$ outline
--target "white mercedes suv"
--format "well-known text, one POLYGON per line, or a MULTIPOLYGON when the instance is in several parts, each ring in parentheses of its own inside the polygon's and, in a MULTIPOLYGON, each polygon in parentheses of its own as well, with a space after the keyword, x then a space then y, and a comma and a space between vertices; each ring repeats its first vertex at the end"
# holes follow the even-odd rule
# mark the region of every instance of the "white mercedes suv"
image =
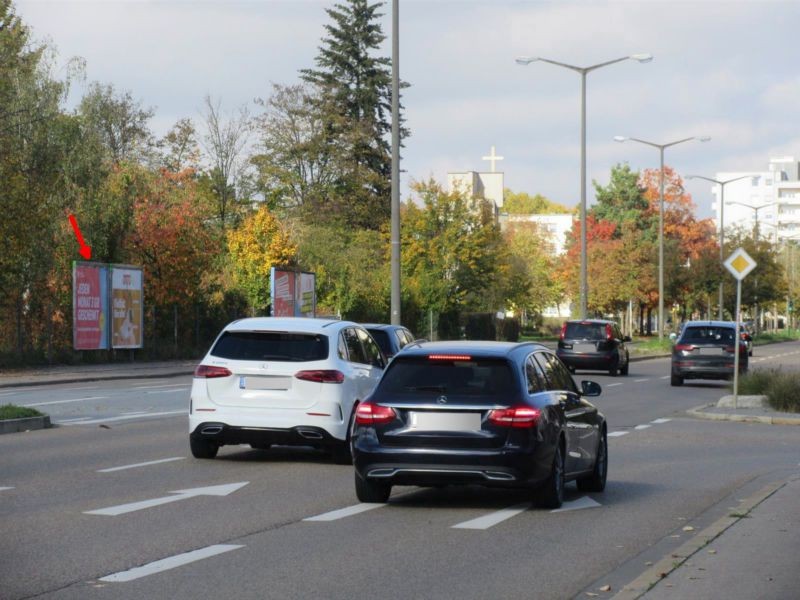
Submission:
POLYGON ((238 320, 225 327, 194 372, 189 414, 190 448, 195 458, 215 458, 220 446, 231 444, 249 444, 252 448, 265 449, 274 444, 312 446, 331 450, 337 463, 350 463, 349 434, 355 407, 370 394, 383 372, 385 360, 377 344, 362 326, 352 322, 322 319, 261 317, 238 320))

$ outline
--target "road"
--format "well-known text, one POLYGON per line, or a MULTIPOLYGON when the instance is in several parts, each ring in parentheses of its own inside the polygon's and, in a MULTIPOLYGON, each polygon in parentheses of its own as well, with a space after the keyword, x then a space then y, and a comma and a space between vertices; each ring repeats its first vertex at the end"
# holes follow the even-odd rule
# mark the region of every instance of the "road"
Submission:
MULTIPOLYGON (((741 499, 769 484, 798 473, 800 428, 688 419, 685 410, 717 399, 726 393, 723 383, 689 382, 680 388, 670 388, 668 358, 633 363, 628 377, 579 372, 575 379, 594 379, 605 389, 595 402, 610 422, 609 481, 605 493, 583 495, 571 484, 562 511, 535 510, 525 494, 473 487, 430 489, 396 487, 388 505, 362 505, 354 497, 352 467, 334 465, 326 455, 312 450, 279 448, 259 452, 243 447, 224 447, 213 461, 191 459, 185 415, 190 377, 4 389, 0 401, 39 405, 63 425, 52 430, 0 436, 0 596, 5 599, 271 598, 585 598, 587 592, 608 597, 713 521, 735 509, 741 499)), ((800 343, 757 347, 754 366, 797 368, 800 343)))

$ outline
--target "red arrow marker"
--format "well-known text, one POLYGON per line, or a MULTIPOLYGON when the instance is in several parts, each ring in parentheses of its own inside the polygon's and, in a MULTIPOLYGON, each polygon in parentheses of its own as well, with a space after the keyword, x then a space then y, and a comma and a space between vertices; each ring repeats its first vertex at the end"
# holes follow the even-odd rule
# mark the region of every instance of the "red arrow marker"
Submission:
POLYGON ((68 217, 71 225, 73 229, 78 242, 80 246, 79 252, 82 257, 86 260, 90 260, 91 256, 91 247, 86 244, 83 238, 78 225, 76 219, 74 215, 70 214, 68 217))

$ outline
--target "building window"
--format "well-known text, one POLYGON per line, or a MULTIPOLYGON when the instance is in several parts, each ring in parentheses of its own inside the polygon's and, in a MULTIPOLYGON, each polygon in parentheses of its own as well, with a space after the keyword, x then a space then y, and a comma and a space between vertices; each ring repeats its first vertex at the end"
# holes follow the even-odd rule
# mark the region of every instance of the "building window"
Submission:
POLYGON ((760 177, 761 176, 753 176, 751 180, 751 185, 755 187, 759 185, 760 177))

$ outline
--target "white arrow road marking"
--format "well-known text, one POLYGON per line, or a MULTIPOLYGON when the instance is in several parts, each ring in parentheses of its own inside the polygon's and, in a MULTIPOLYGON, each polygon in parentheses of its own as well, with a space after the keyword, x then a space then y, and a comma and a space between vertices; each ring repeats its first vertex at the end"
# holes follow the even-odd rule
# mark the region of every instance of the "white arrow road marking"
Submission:
POLYGON ((576 500, 568 502, 564 502, 561 508, 552 510, 549 512, 554 513, 563 512, 591 508, 596 508, 602 506, 602 505, 589 497, 582 497, 576 500))
POLYGON ((104 423, 127 420, 145 417, 167 416, 183 414, 188 414, 188 410, 180 410, 176 411, 172 411, 136 414, 105 418, 94 419, 85 421, 69 423, 67 422, 63 422, 64 425, 80 425, 104 423))
POLYGON ((206 487, 174 491, 169 493, 176 495, 168 496, 100 509, 89 511, 84 511, 84 514, 111 516, 116 516, 161 505, 202 495, 217 496, 226 496, 248 484, 250 482, 241 482, 237 483, 206 487))
POLYGON ((626 435, 631 432, 627 431, 615 431, 607 434, 607 437, 620 437, 626 435))
POLYGON ((161 572, 244 547, 243 545, 215 545, 167 558, 125 571, 106 576, 99 579, 99 581, 106 582, 127 582, 157 573, 161 572))
POLYGON ((129 469, 138 467, 147 466, 169 462, 180 460, 182 460, 186 457, 172 457, 169 458, 133 464, 104 469, 96 471, 99 473, 106 473, 129 469))
POLYGON ((661 418, 651 421, 652 424, 661 424, 666 423, 671 421, 671 419, 669 418, 661 418))
POLYGON ((315 516, 303 519, 303 521, 312 521, 321 522, 332 521, 382 507, 387 505, 384 503, 361 503, 352 506, 332 511, 315 516))
POLYGON ((484 530, 515 516, 529 509, 533 503, 523 503, 494 512, 487 515, 457 524, 452 526, 452 528, 467 529, 484 530))
POLYGON ((52 401, 31 403, 21 405, 27 407, 40 406, 60 404, 77 402, 102 399, 106 399, 110 397, 104 396, 98 397, 87 397, 81 398, 52 401))

